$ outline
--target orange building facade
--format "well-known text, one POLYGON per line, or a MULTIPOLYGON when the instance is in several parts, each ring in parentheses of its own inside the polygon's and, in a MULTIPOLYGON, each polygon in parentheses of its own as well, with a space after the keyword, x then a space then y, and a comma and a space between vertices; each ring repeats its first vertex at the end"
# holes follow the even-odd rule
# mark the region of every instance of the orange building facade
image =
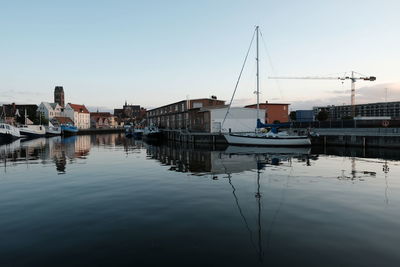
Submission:
MULTIPOLYGON (((260 103, 259 106, 260 109, 265 109, 265 123, 271 123, 278 122, 279 120, 280 123, 289 122, 289 105, 291 104, 279 103, 271 103, 265 102, 267 103, 260 103)), ((257 104, 253 104, 251 105, 244 106, 247 108, 257 108, 257 104)))

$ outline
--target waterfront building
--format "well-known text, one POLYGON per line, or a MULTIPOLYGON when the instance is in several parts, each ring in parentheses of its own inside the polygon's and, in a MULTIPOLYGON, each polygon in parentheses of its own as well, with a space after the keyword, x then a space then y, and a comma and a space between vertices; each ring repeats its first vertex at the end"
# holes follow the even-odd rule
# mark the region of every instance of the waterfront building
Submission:
MULTIPOLYGON (((268 103, 268 101, 265 102, 267 103, 261 103, 259 104, 259 108, 265 110, 265 123, 271 123, 278 122, 282 123, 290 121, 289 120, 289 115, 288 106, 291 104, 279 103, 268 103)), ((257 104, 253 104, 245 106, 247 108, 252 108, 256 109, 257 108, 257 104)))
POLYGON ((56 103, 62 107, 63 109, 64 107, 64 102, 65 100, 63 87, 61 86, 56 86, 54 92, 54 103, 56 103))
POLYGON ((297 110, 295 111, 296 117, 295 121, 300 122, 310 122, 315 120, 314 111, 312 110, 297 110))
POLYGON ((90 115, 90 127, 93 128, 115 128, 118 126, 117 117, 108 112, 91 112, 90 115))
POLYGON ((148 125, 155 125, 160 128, 171 129, 185 129, 190 127, 189 110, 195 108, 199 108, 213 106, 225 106, 225 101, 221 100, 217 100, 216 96, 211 98, 205 98, 188 100, 184 100, 159 107, 154 109, 148 110, 146 114, 147 120, 148 125))
MULTIPOLYGON (((231 107, 227 115, 228 106, 209 106, 211 107, 194 108, 189 111, 189 116, 190 120, 189 127, 191 131, 215 133, 222 132, 251 132, 255 130, 257 125, 257 110, 253 108, 231 107)), ((259 115, 260 121, 265 122, 265 110, 260 109, 259 115)))
POLYGON ((129 105, 125 100, 125 104, 124 104, 122 109, 114 109, 114 116, 118 117, 119 120, 126 122, 140 122, 145 118, 146 114, 146 109, 145 109, 139 105, 129 105))
POLYGON ((48 120, 50 120, 54 117, 58 117, 62 116, 63 110, 63 108, 57 103, 41 102, 41 103, 38 108, 37 111, 39 113, 45 118, 48 120))
MULTIPOLYGON (((383 117, 400 118, 400 101, 395 102, 379 102, 375 103, 359 104, 355 105, 355 111, 356 117, 383 117)), ((328 106, 318 106, 313 108, 315 117, 320 111, 325 110, 329 115, 328 119, 335 120, 340 120, 344 118, 351 118, 352 114, 352 105, 345 105, 339 106, 332 105, 328 106)))
POLYGON ((85 106, 85 105, 74 104, 68 103, 65 108, 64 111, 64 116, 68 117, 72 120, 73 120, 75 126, 80 129, 86 129, 90 128, 90 114, 88 110, 85 106))

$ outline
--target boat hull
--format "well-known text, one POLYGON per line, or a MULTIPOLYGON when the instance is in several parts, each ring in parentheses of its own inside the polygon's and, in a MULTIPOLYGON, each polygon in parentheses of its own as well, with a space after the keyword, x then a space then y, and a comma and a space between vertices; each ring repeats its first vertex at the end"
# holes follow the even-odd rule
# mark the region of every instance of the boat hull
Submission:
POLYGON ((13 141, 19 138, 19 137, 14 136, 14 135, 7 133, 0 133, 0 143, 8 143, 13 141))
POLYGON ((59 127, 47 127, 46 130, 46 136, 54 136, 61 135, 61 128, 59 127))
POLYGON ((62 134, 66 136, 70 136, 75 135, 78 133, 78 129, 74 126, 68 126, 62 125, 61 128, 62 134))
POLYGON ((226 134, 225 137, 229 145, 230 144, 236 145, 253 146, 280 146, 284 147, 289 146, 311 146, 311 141, 309 137, 303 136, 291 136, 281 137, 255 136, 235 134, 226 134))
POLYGON ((33 138, 44 137, 46 133, 45 128, 44 126, 38 125, 27 125, 29 126, 24 126, 20 128, 19 127, 20 135, 29 138, 33 138))

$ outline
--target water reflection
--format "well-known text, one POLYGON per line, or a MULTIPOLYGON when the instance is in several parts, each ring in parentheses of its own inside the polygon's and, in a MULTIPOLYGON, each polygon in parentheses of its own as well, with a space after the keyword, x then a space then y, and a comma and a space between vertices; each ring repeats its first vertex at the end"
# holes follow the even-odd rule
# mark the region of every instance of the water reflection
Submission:
POLYGON ((0 158, 5 171, 9 167, 21 164, 54 164, 58 173, 61 174, 65 173, 67 164, 72 164, 79 160, 83 163, 86 158, 90 155, 90 151, 92 147, 101 146, 110 149, 121 148, 126 154, 139 153, 144 148, 144 144, 140 141, 130 139, 126 139, 124 135, 120 134, 106 134, 102 135, 83 135, 67 137, 56 137, 21 140, 17 140, 11 143, 0 145, 0 158))
POLYGON ((147 151, 148 157, 152 159, 156 159, 164 165, 170 166, 169 170, 180 172, 189 172, 195 175, 215 174, 213 175, 238 173, 260 169, 269 165, 276 166, 291 166, 293 160, 305 162, 310 166, 310 160, 317 160, 319 156, 310 156, 310 148, 257 148, 234 146, 229 146, 223 150, 194 149, 192 146, 171 144, 162 146, 148 146, 147 151))
POLYGON ((395 252, 399 239, 394 233, 400 228, 398 211, 400 186, 397 178, 399 174, 399 162, 391 160, 396 155, 390 151, 377 151, 376 157, 371 156, 375 152, 332 148, 295 149, 275 148, 218 147, 213 149, 171 143, 158 146, 149 145, 133 139, 127 139, 120 134, 26 140, 0 146, 0 154, 6 173, 1 174, 0 199, 2 215, 0 235, 6 240, 1 248, 6 258, 6 266, 28 259, 26 265, 46 266, 40 263, 56 262, 55 255, 69 266, 74 265, 71 260, 78 258, 82 265, 98 265, 104 262, 119 265, 131 263, 134 256, 136 265, 190 265, 195 257, 201 266, 216 265, 243 266, 283 265, 288 266, 317 264, 336 266, 355 266, 360 259, 364 259, 363 263, 373 261, 377 256, 394 261, 399 258, 395 252), (340 256, 354 250, 354 246, 360 252, 351 259, 340 256), (382 159, 380 155, 392 155, 388 160, 382 159), (42 260, 40 251, 49 251, 42 260), (53 179, 55 171, 63 175, 53 179), (64 254, 68 247, 72 254, 64 254), (33 169, 25 167, 35 164, 33 169))

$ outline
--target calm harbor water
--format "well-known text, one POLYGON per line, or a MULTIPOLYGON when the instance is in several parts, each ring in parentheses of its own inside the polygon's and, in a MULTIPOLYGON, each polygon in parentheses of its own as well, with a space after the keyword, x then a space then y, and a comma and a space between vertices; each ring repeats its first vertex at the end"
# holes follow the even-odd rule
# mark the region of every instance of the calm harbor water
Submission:
POLYGON ((0 266, 65 266, 80 265, 113 266, 117 265, 142 266, 400 266, 400 154, 395 150, 373 150, 330 148, 304 149, 251 149, 230 146, 213 150, 172 144, 153 146, 116 134, 62 138, 58 137, 17 142, 0 146, 0 266))

